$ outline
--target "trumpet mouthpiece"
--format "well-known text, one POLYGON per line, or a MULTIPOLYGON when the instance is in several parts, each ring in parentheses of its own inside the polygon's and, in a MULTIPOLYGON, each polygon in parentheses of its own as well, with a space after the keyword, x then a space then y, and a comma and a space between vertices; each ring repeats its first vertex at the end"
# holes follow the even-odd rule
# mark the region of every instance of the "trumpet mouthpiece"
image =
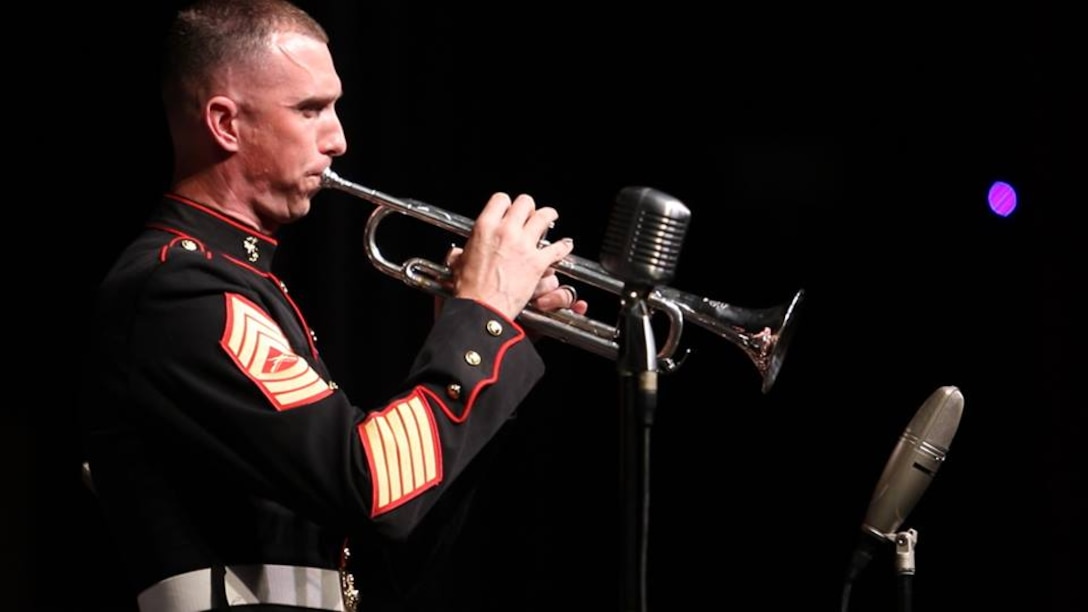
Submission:
POLYGON ((331 187, 338 181, 339 177, 330 167, 326 167, 323 171, 321 175, 321 183, 322 187, 331 187))

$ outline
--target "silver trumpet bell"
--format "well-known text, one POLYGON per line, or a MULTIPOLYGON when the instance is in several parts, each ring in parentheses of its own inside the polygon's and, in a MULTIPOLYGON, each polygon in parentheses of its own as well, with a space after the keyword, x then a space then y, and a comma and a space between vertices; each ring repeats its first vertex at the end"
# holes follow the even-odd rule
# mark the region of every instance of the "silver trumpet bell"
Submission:
MULTIPOLYGON (((754 364, 762 379, 761 391, 766 394, 775 383, 791 339, 797 309, 805 294, 800 289, 788 303, 763 309, 742 309, 726 303, 685 293, 669 287, 655 287, 647 297, 648 307, 668 317, 669 325, 657 356, 659 369, 666 373, 676 370, 683 361, 675 359, 686 319, 738 346, 754 364)), ((344 179, 329 168, 322 174, 322 187, 343 192, 365 200, 377 206, 369 218, 365 231, 365 248, 371 263, 380 271, 409 285, 433 295, 449 297, 447 281, 451 275, 448 267, 425 258, 410 258, 400 262, 391 261, 383 255, 376 238, 378 225, 388 214, 399 213, 467 238, 474 224, 472 219, 412 199, 398 198, 344 179)), ((619 329, 615 326, 566 310, 546 312, 527 307, 518 317, 519 322, 536 333, 564 342, 613 360, 619 357, 619 329)), ((609 273, 597 262, 571 254, 553 266, 557 273, 616 295, 622 295, 625 283, 609 273)))

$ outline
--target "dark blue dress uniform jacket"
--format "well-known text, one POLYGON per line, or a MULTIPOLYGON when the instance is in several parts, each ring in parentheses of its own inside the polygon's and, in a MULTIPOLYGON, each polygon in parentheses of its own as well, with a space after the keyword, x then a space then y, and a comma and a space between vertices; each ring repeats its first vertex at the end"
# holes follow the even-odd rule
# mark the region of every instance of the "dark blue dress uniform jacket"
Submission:
POLYGON ((131 573, 134 593, 170 576, 197 569, 236 564, 275 564, 336 569, 340 565, 343 539, 363 522, 394 539, 410 534, 437 500, 504 424, 544 372, 541 358, 518 325, 477 302, 457 298, 447 301, 406 377, 402 392, 381 406, 356 406, 339 390, 320 356, 304 317, 270 269, 277 243, 196 202, 167 195, 137 239, 125 250, 102 284, 97 309, 94 387, 86 408, 86 447, 93 485, 131 573))

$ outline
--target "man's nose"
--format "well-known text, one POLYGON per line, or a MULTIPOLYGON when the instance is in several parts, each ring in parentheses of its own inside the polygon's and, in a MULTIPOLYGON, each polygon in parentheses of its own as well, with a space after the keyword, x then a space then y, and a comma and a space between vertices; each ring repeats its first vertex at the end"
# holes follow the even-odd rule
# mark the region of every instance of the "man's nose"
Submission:
POLYGON ((323 153, 333 157, 343 155, 346 151, 347 147, 346 136, 338 116, 334 113, 332 116, 331 124, 325 133, 319 145, 323 153))

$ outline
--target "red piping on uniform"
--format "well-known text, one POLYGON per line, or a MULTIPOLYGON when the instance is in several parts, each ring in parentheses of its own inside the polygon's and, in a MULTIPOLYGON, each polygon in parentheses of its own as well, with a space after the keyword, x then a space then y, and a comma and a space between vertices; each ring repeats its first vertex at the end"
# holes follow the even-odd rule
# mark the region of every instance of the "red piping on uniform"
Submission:
POLYGON ((221 220, 226 223, 244 232, 260 234, 261 238, 275 245, 279 244, 276 239, 253 228, 242 224, 235 220, 215 210, 179 195, 168 192, 165 196, 181 203, 198 209, 221 220))
POLYGON ((178 242, 185 240, 192 240, 199 248, 200 252, 204 255, 205 259, 211 259, 212 255, 204 246, 202 242, 184 233, 165 227, 157 227, 152 225, 155 229, 159 229, 166 232, 175 234, 175 238, 161 248, 159 258, 161 262, 165 262, 167 258, 170 249, 175 246, 178 242))
POLYGON ((474 405, 475 400, 482 388, 489 385, 498 379, 503 357, 509 348, 526 337, 520 327, 514 326, 520 333, 506 342, 499 348, 492 374, 489 378, 482 380, 474 387, 465 403, 465 407, 462 416, 458 417, 453 412, 442 400, 439 396, 429 389, 421 387, 422 391, 426 392, 428 396, 432 397, 449 419, 455 423, 463 423, 469 416, 474 405))
POLYGON ((297 305, 290 296, 282 289, 283 285, 277 277, 273 274, 264 272, 245 263, 245 262, 224 253, 222 257, 260 276, 272 280, 295 313, 303 328, 306 339, 314 357, 318 356, 318 351, 309 326, 297 305))

